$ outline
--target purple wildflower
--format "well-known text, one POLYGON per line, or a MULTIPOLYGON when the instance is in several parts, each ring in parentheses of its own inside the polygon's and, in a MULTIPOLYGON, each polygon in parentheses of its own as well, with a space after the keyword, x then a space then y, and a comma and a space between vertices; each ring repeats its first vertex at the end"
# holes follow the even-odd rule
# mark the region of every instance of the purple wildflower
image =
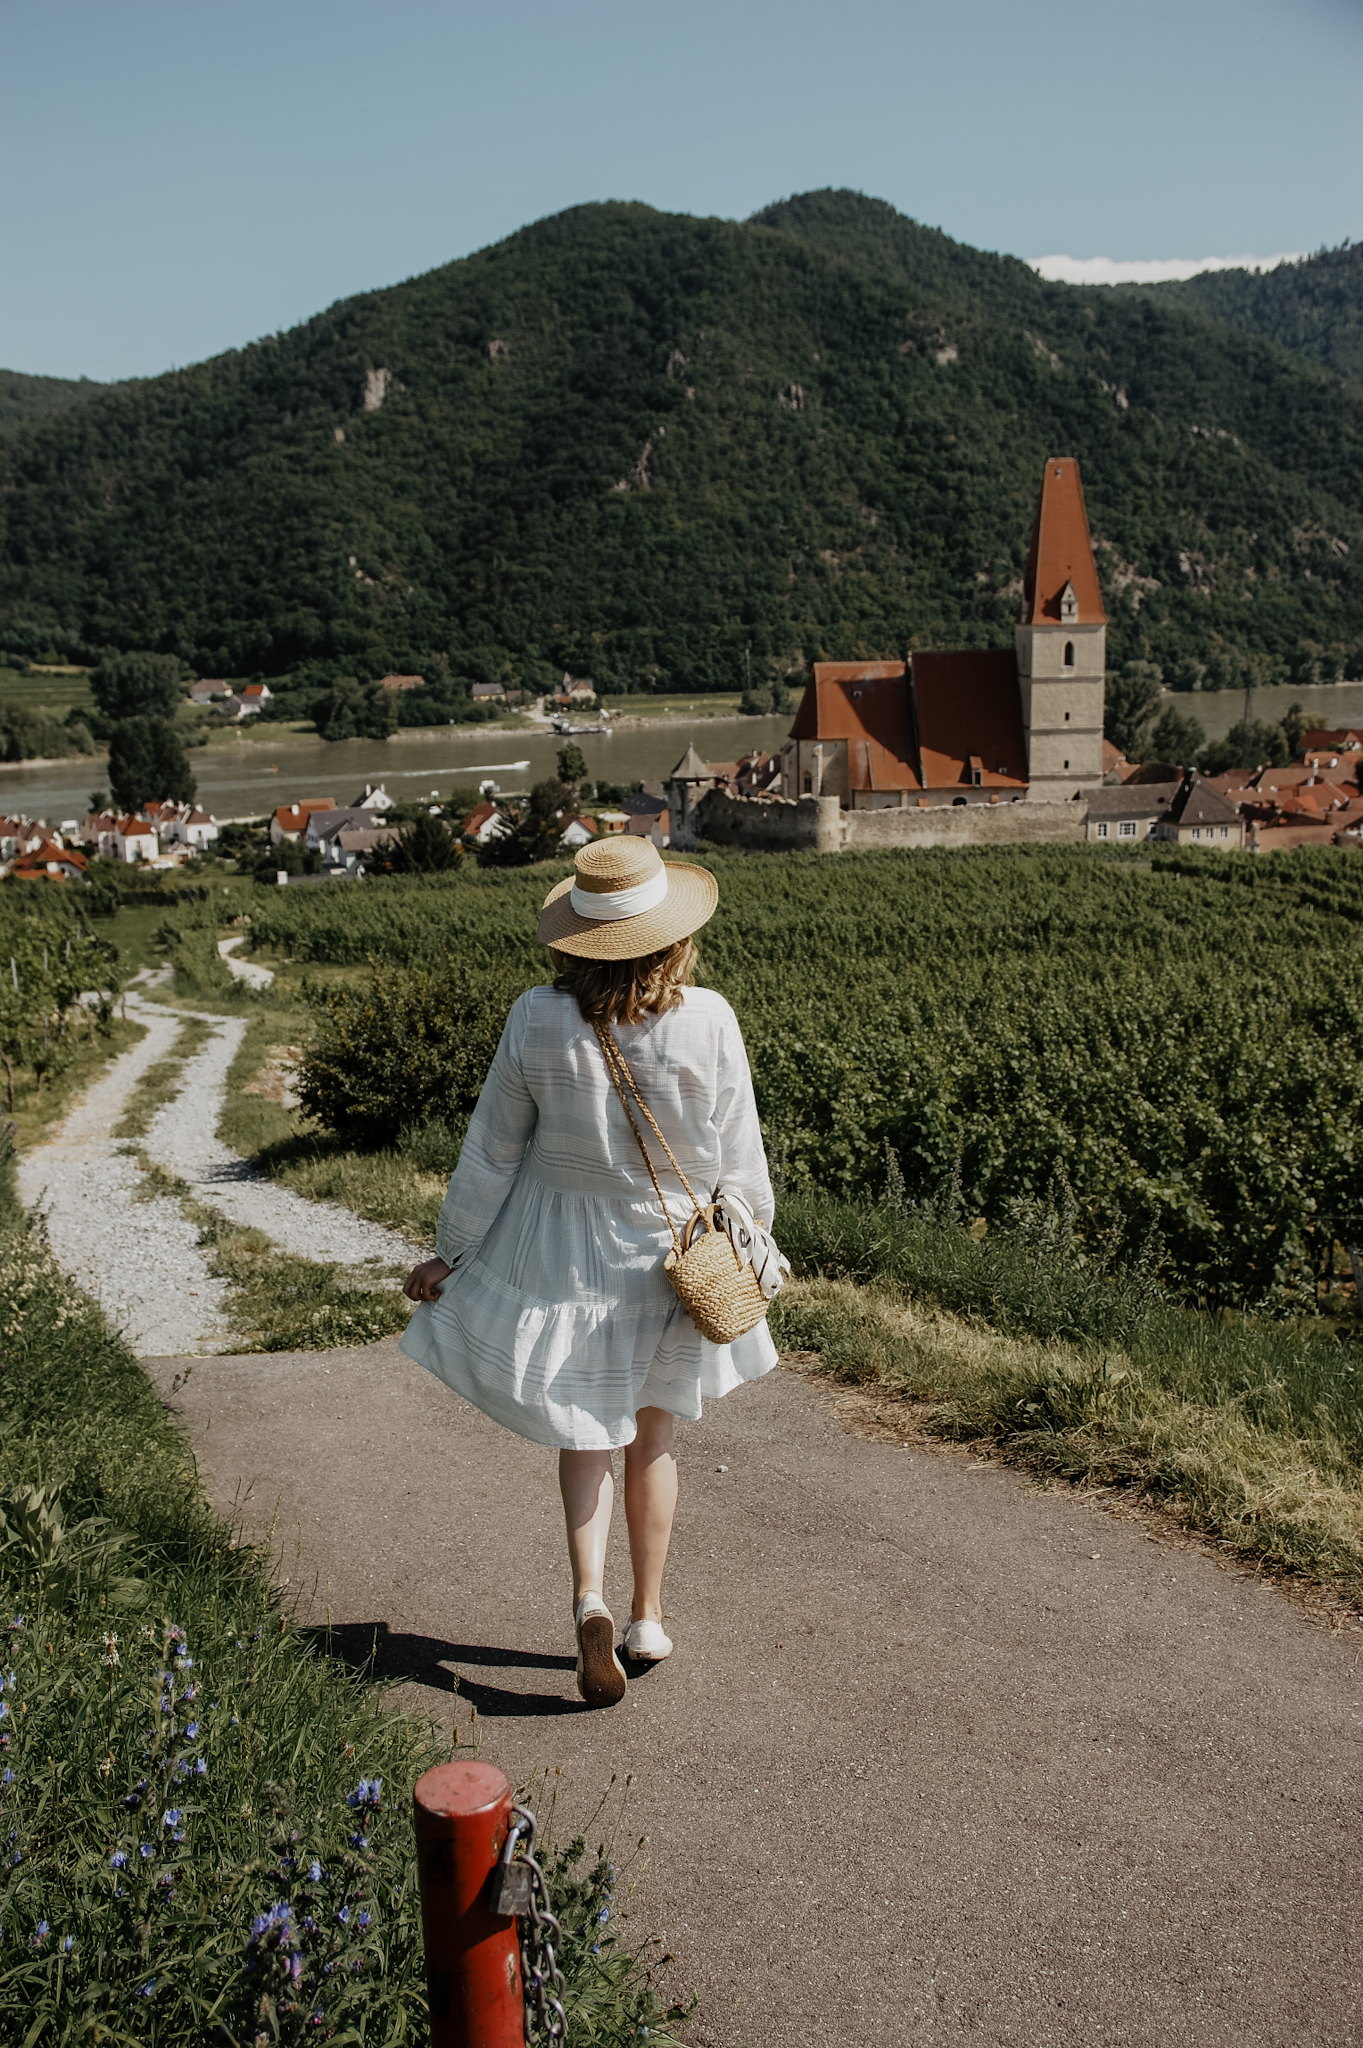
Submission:
POLYGON ((319 1861, 313 1858, 309 1868, 309 1878, 312 1883, 316 1883, 320 1881, 322 1876, 322 1868, 319 1861))
POLYGON ((62 1948, 64 1953, 69 1954, 74 1945, 74 1936, 69 1934, 63 1938, 62 1948))
POLYGON ((121 1870, 127 1867, 128 1858, 126 1853, 121 1849, 116 1849, 109 1859, 111 1869, 121 1870))
POLYGON ((154 1854, 154 1849, 152 1845, 148 1843, 139 1844, 139 1855, 143 1861, 151 1859, 154 1854))
POLYGON ((45 1939, 50 1931, 48 1922, 44 1919, 39 1921, 33 1940, 35 1946, 45 1939))
POLYGON ((187 1740, 194 1740, 197 1736, 199 1732, 199 1723, 195 1721, 187 1724, 184 1732, 187 1740))
POLYGON ((151 1978, 139 1988, 139 1995, 145 1998, 150 1998, 155 1994, 157 1979, 151 1978))

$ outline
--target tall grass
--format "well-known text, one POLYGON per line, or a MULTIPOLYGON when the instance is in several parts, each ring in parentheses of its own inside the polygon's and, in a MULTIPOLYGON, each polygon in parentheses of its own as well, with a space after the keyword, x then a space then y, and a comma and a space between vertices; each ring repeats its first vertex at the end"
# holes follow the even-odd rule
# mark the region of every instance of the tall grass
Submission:
MULTIPOLYGON (((42 1237, 0 1225, 0 1705, 0 2038, 31 2048, 100 2041, 164 2048, 279 2040, 396 2044, 425 2040, 425 2001, 408 1808, 413 1780, 438 1754, 431 1728, 383 1709, 379 1689, 349 1674, 296 1630, 271 1590, 268 1554, 242 1545, 206 1505, 186 1443, 125 1345, 55 1268, 42 1237)), ((582 2044, 670 2038, 644 1966, 609 1940, 598 1915, 608 1909, 611 1871, 574 1842, 554 1866, 555 1901, 565 1922, 571 2040, 582 2044)))
POLYGON ((814 1353, 832 1374, 932 1404, 925 1426, 946 1438, 987 1440, 1013 1460, 1071 1479, 1131 1485, 1257 1560, 1310 1574, 1363 1598, 1363 1345, 1339 1336, 1320 1318, 1295 1323, 1186 1309, 1159 1287, 1155 1253, 1132 1267, 1083 1251, 1063 1213, 1038 1209, 1011 1228, 979 1236, 947 1215, 830 1201, 796 1190, 781 1203, 777 1230, 801 1280, 772 1307, 772 1332, 787 1349, 814 1353))

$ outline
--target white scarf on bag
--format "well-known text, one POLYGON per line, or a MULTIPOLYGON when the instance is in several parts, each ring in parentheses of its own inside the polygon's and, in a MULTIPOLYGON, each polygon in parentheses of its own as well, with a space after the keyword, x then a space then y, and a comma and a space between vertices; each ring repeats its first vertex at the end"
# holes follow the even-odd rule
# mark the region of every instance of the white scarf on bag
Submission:
POLYGON ((714 1192, 715 1222, 727 1234, 738 1258, 751 1265, 762 1293, 768 1301, 774 1298, 791 1274, 790 1264, 767 1230, 757 1223, 747 1202, 734 1191, 720 1187, 714 1192))

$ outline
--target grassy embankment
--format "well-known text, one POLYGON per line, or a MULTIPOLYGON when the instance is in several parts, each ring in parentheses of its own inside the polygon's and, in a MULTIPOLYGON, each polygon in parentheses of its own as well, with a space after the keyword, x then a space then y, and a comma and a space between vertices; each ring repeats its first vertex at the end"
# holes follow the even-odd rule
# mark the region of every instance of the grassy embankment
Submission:
MULTIPOLYGON (((0 1810, 10 1843, 0 1881, 0 2034, 29 2048, 86 2040, 194 2048, 209 2040, 352 2041, 391 2047, 424 2039, 425 1999, 408 1806, 413 1778, 439 1756, 431 1728, 384 1709, 380 1690, 329 1658, 324 1640, 295 1627, 271 1587, 269 1546, 247 1547, 208 1508, 187 1445, 125 1345, 54 1267, 41 1236, 25 1228, 6 1190, 0 1220, 0 1503, 7 1537, 0 1556, 5 1632, 0 1810)), ((604 1937, 597 1917, 609 1899, 608 1847, 592 1862, 579 1838, 556 1856, 551 1883, 564 1926, 572 2043, 672 2038, 642 1962, 604 1937)))

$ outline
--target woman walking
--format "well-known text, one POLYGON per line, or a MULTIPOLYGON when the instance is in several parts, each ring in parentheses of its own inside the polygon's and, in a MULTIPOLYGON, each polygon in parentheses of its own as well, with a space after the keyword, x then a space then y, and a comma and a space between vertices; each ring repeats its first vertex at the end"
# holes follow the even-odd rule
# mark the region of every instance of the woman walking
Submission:
MULTIPOLYGON (((602 1588, 614 1497, 613 1451, 623 1446, 625 1511, 633 1573, 633 1603, 621 1647, 638 1662, 660 1662, 673 1647, 662 1625, 662 1581, 678 1492, 673 1418, 700 1419, 703 1397, 716 1398, 771 1369, 777 1356, 764 1320, 726 1346, 707 1341, 673 1292, 662 1264, 675 1239, 626 1106, 632 1076, 639 1106, 703 1201, 722 1182, 763 1251, 774 1205, 742 1037, 732 1010, 718 994, 694 987, 694 932, 714 914, 719 887, 706 869, 662 858, 648 841, 618 836, 581 849, 574 874, 547 896, 538 931, 558 969, 554 986, 531 988, 513 1004, 439 1216, 436 1257, 414 1268, 405 1290, 417 1304, 401 1348, 494 1420, 531 1441, 557 1448, 571 1572, 579 1692, 593 1707, 618 1703, 627 1686, 602 1588), (626 1073, 609 1056, 614 1043, 626 1073)), ((674 1172, 667 1206, 683 1214, 691 1207, 674 1172)), ((671 1173, 660 1147, 653 1162, 660 1177, 671 1173)))

